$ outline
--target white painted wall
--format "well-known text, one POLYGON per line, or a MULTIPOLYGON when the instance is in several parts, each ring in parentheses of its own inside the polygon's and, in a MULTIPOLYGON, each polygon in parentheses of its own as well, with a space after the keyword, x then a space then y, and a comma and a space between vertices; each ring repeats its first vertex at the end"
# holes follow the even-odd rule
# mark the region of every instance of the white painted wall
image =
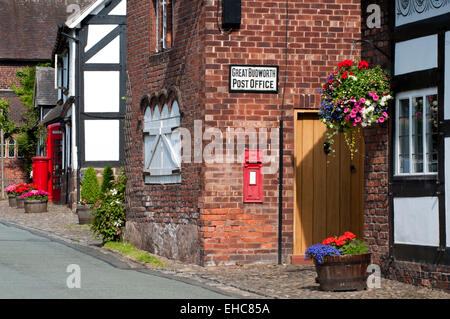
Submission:
MULTIPOLYGON (((72 160, 71 158, 72 165, 72 169, 78 169, 77 147, 76 142, 77 131, 76 120, 75 115, 77 111, 77 107, 76 102, 71 105, 71 152, 72 160)), ((69 95, 74 96, 76 95, 76 85, 75 81, 76 77, 75 75, 77 64, 76 65, 77 53, 77 44, 74 40, 69 40, 70 58, 70 66, 69 91, 69 95)), ((72 31, 71 35, 74 37, 76 36, 75 31, 72 31)))
MULTIPOLYGON (((450 248, 450 182, 446 182, 445 185, 445 191, 446 223, 446 246, 450 248)), ((445 173, 445 179, 446 181, 450 181, 450 138, 445 138, 444 141, 444 149, 445 169, 444 167, 445 173)))
POLYGON ((438 35, 432 35, 415 39, 396 43, 395 48, 395 69, 394 71, 395 75, 399 75, 417 71, 425 70, 435 68, 438 66, 438 35))
POLYGON ((446 119, 450 119, 450 32, 446 32, 445 37, 445 87, 444 108, 444 118, 446 119))
POLYGON ((120 71, 84 71, 84 112, 119 112, 120 108, 120 71))
POLYGON ((88 31, 87 42, 85 48, 85 52, 86 52, 102 39, 115 28, 117 27, 117 24, 90 24, 92 25, 88 25, 88 31))
POLYGON ((109 43, 102 49, 89 59, 86 63, 120 63, 120 37, 119 35, 109 43))
POLYGON ((84 140, 85 146, 85 161, 119 161, 119 149, 120 139, 119 141, 120 131, 119 120, 85 120, 85 136, 84 140))
POLYGON ((109 14, 110 15, 126 15, 126 0, 122 0, 109 14))
POLYGON ((439 206, 437 197, 417 197, 415 198, 394 198, 394 242, 397 244, 404 244, 428 246, 439 246, 439 206))

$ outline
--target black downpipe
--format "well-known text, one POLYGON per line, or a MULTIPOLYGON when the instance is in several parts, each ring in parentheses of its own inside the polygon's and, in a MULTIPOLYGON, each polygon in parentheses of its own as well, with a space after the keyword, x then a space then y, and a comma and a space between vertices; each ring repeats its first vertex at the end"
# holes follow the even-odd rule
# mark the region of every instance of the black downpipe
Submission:
POLYGON ((278 210, 279 211, 278 222, 278 264, 282 264, 282 216, 283 210, 282 206, 283 202, 283 194, 282 196, 283 188, 283 132, 283 117, 281 117, 279 127, 279 183, 279 187, 278 210))
POLYGON ((285 42, 286 46, 285 51, 285 69, 283 89, 281 109, 280 115, 279 132, 279 185, 278 208, 278 264, 281 265, 282 263, 282 246, 283 206, 283 194, 282 196, 283 188, 283 154, 284 145, 283 141, 284 129, 284 112, 285 94, 287 78, 288 56, 288 37, 289 15, 289 0, 286 0, 285 4, 286 6, 286 17, 285 42))
MULTIPOLYGON (((81 175, 80 173, 81 169, 80 154, 80 114, 81 114, 80 109, 80 97, 81 75, 81 61, 82 63, 81 54, 81 46, 80 41, 76 41, 77 49, 77 54, 75 62, 77 66, 77 74, 76 75, 77 83, 75 91, 76 91, 76 112, 74 112, 74 116, 76 116, 76 134, 77 156, 77 167, 76 171, 77 177, 77 205, 80 201, 80 191, 81 183, 80 179, 81 175)), ((80 37, 80 34, 77 35, 80 37)))

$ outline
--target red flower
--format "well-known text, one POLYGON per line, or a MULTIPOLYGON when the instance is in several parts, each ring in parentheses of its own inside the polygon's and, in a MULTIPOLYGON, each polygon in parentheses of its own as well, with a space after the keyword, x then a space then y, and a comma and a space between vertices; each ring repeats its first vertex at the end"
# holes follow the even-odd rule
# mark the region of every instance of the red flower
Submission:
POLYGON ((335 242, 337 246, 341 246, 345 244, 345 241, 343 240, 338 240, 340 239, 336 240, 336 242, 335 242))
POLYGON ((333 243, 335 243, 336 239, 334 237, 330 237, 326 239, 321 243, 324 245, 329 245, 333 243))
POLYGON ((347 231, 347 232, 344 233, 344 237, 345 236, 350 240, 354 239, 354 238, 357 236, 352 233, 347 231))
POLYGON ((342 76, 343 79, 347 79, 348 75, 347 77, 348 71, 345 71, 342 76))
POLYGON ((345 60, 341 62, 338 65, 339 68, 344 67, 349 67, 353 65, 353 61, 351 60, 345 60))
POLYGON ((364 60, 360 62, 359 61, 359 66, 357 66, 361 69, 362 68, 368 68, 369 66, 368 62, 364 60))

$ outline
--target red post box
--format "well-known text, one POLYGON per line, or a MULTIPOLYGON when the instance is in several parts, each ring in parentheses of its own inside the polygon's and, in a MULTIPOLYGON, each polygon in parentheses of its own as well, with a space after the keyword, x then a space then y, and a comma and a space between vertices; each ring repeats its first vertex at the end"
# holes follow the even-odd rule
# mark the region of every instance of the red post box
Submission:
POLYGON ((32 158, 33 180, 33 184, 40 190, 48 191, 49 167, 49 158, 47 157, 34 157, 32 158))
POLYGON ((263 203, 263 181, 262 166, 263 168, 262 155, 263 155, 262 150, 245 150, 245 161, 243 170, 244 190, 244 202, 263 203))

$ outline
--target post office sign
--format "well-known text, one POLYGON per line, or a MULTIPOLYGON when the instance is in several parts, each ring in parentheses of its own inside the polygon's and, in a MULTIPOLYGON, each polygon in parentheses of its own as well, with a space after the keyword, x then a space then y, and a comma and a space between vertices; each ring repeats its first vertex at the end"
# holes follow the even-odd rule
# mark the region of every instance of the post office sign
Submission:
POLYGON ((234 65, 230 65, 229 76, 229 93, 271 93, 278 94, 278 66, 234 65))

